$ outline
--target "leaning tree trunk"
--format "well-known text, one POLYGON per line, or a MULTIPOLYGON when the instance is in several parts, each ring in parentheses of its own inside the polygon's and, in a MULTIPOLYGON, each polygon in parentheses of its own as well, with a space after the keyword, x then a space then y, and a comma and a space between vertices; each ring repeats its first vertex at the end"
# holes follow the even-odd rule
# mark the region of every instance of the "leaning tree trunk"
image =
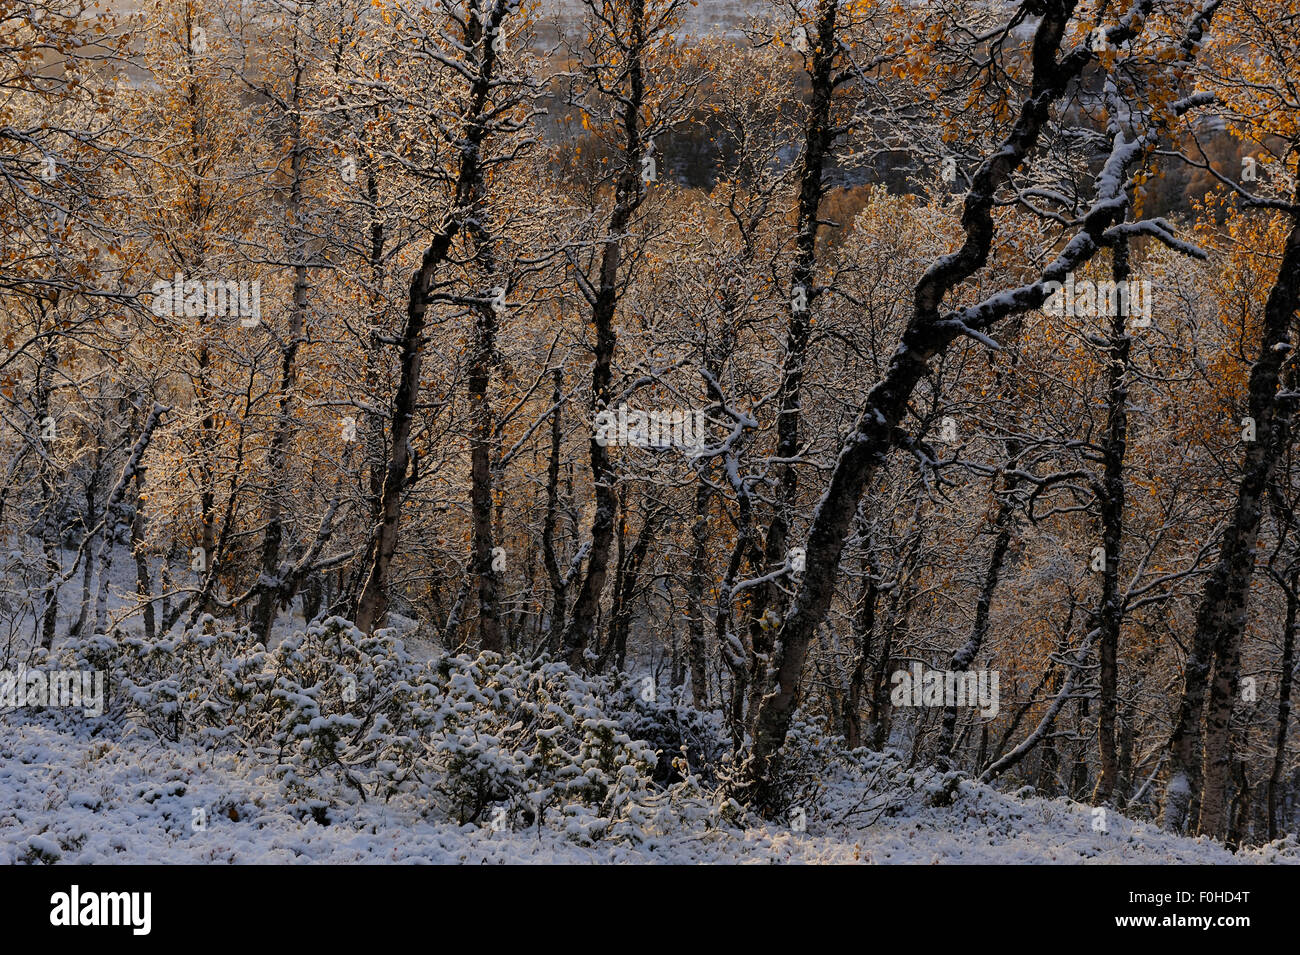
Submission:
MULTIPOLYGON (((971 633, 966 643, 954 653, 949 665, 951 672, 966 672, 971 668, 986 640, 991 624, 992 601, 1002 576, 1004 564, 1015 532, 1014 513, 1016 492, 1020 482, 1015 473, 1022 448, 1020 440, 1009 438, 1004 442, 1006 461, 1003 471, 1003 487, 997 511, 992 522, 995 538, 977 604, 971 633)), ((958 714, 956 706, 946 706, 943 712, 935 763, 942 771, 950 768, 958 714)), ((1003 347, 1008 347, 1019 341, 1023 323, 1017 319, 1010 323, 1003 347)), ((1013 377, 1007 372, 999 387, 999 398, 1005 402, 1013 396, 1013 377)), ((996 482, 992 493, 997 495, 996 482)))
POLYGON ((372 563, 359 600, 356 625, 365 632, 370 632, 385 622, 389 600, 389 574, 399 537, 402 495, 405 488, 412 454, 410 439, 418 396, 428 298, 434 273, 439 264, 444 260, 459 226, 458 218, 453 217, 438 234, 425 253, 421 265, 413 277, 408 302, 407 322, 401 339, 399 383, 392 402, 390 416, 391 438, 380 503, 380 523, 375 532, 372 563))
MULTIPOLYGON (((1059 715, 1085 679, 1084 671, 1090 667, 1091 645, 1086 637, 1083 645, 1070 660, 1066 651, 1061 651, 1061 660, 1065 668, 1064 679, 1060 681, 1056 693, 1039 723, 1022 743, 995 761, 980 774, 981 782, 989 782, 1016 765, 1040 743, 1050 739, 1059 715)), ((1052 763, 1059 758, 1053 749, 1052 763)))
POLYGON ((93 634, 105 634, 108 615, 108 602, 113 556, 116 545, 116 530, 125 520, 127 488, 134 482, 143 457, 162 418, 169 408, 155 404, 143 423, 140 432, 124 465, 122 474, 111 490, 105 504, 101 541, 98 558, 99 587, 95 605, 94 627, 93 634))
MULTIPOLYGON (((864 490, 903 435, 898 428, 919 380, 928 374, 930 359, 943 353, 964 327, 960 321, 944 321, 940 314, 949 291, 985 266, 996 232, 993 215, 998 193, 1038 141, 1052 107, 1094 57, 1090 49, 1075 46, 1062 61, 1056 58, 1074 11, 1073 2, 1041 3, 1042 14, 1033 36, 1033 85, 1006 140, 974 173, 961 220, 966 236, 961 248, 933 263, 916 287, 912 317, 882 379, 868 392, 862 412, 843 444, 827 488, 815 512, 806 547, 806 572, 778 632, 774 690, 765 696, 754 729, 754 747, 733 789, 735 797, 761 805, 769 804, 769 784, 799 698, 803 664, 816 631, 830 609, 844 542, 864 490)), ((1142 154, 1136 143, 1116 143, 1099 184, 1106 192, 1085 219, 1083 229, 1044 273, 1044 280, 1059 281, 1099 249, 1103 233, 1115 223, 1120 206, 1110 191, 1118 189, 1128 164, 1142 154)), ((1043 283, 985 303, 978 310, 981 329, 988 329, 1007 315, 1038 307, 1047 299, 1043 283)), ((1109 32, 1111 42, 1121 42, 1135 33, 1135 20, 1109 32)))
MULTIPOLYGON (((984 644, 990 627, 992 600, 1001 577, 1004 564, 1014 533, 1013 511, 1015 506, 1013 495, 1018 482, 1010 472, 1004 480, 1004 494, 993 522, 996 536, 977 603, 975 617, 969 638, 952 656, 948 669, 954 672, 965 672, 970 669, 984 644)), ((937 748, 936 766, 943 770, 949 769, 958 713, 956 706, 945 706, 937 748)), ((1008 440, 1007 472, 1015 471, 1018 443, 1008 440)))
POLYGON ((1238 685, 1242 637, 1246 624, 1249 587, 1254 571, 1255 551, 1266 488, 1281 452, 1278 427, 1293 414, 1294 397, 1278 393, 1282 369, 1290 352, 1289 337, 1300 299, 1300 213, 1296 213, 1283 250, 1279 274, 1266 303, 1259 355, 1251 371, 1248 389, 1248 411, 1255 424, 1255 440, 1247 445, 1243 471, 1232 516, 1221 543, 1219 556, 1206 582, 1197 616, 1196 629, 1185 667, 1184 689, 1173 740, 1173 767, 1166 798, 1166 824, 1180 829, 1194 783, 1193 774, 1199 756, 1201 705, 1209 688, 1200 794, 1199 832, 1222 840, 1227 832, 1231 721, 1238 685))

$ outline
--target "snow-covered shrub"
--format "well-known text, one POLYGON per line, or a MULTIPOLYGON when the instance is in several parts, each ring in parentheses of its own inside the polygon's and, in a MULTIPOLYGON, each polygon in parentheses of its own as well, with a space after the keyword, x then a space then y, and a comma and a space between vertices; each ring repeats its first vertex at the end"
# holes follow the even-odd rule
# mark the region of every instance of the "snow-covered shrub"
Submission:
POLYGON ((584 678, 561 663, 484 655, 441 655, 417 661, 388 630, 369 636, 342 618, 329 618, 290 635, 269 651, 245 631, 220 630, 207 618, 180 636, 147 641, 135 636, 93 638, 67 650, 82 665, 107 669, 115 712, 131 724, 172 740, 191 739, 208 746, 250 751, 273 766, 287 798, 319 822, 328 822, 330 805, 344 799, 415 799, 428 813, 460 822, 497 826, 554 825, 580 839, 636 838, 672 812, 709 813, 697 767, 712 760, 722 742, 719 728, 705 716, 684 709, 640 703, 616 682, 584 678))
POLYGON ((393 791, 412 776, 420 748, 420 734, 437 726, 441 694, 424 667, 409 655, 403 644, 384 631, 369 636, 341 618, 330 618, 286 637, 266 659, 269 687, 267 705, 256 710, 250 730, 260 755, 274 759, 287 791, 296 798, 316 803, 326 797, 313 781, 323 775, 334 775, 365 797, 381 791, 393 791))
POLYGON ((730 745, 720 713, 700 711, 673 700, 664 700, 658 695, 648 700, 625 680, 607 697, 609 705, 619 714, 621 729, 634 739, 644 740, 659 754, 654 773, 654 781, 664 784, 679 782, 694 773, 707 782, 714 782, 716 772, 729 755, 730 745))
POLYGON ((213 630, 211 618, 205 618, 199 625, 177 636, 149 641, 137 636, 124 636, 117 640, 100 634, 79 644, 76 653, 85 666, 106 670, 115 701, 120 703, 129 719, 169 740, 196 737, 212 744, 230 737, 239 740, 246 739, 252 715, 266 706, 270 678, 266 671, 268 652, 245 631, 213 630))
POLYGON ((442 657, 431 664, 445 682, 445 723, 431 742, 429 761, 448 803, 448 810, 466 821, 478 821, 489 806, 503 807, 516 823, 540 823, 550 810, 570 818, 570 826, 586 837, 597 837, 633 803, 647 795, 658 756, 650 746, 627 735, 602 701, 602 683, 585 680, 560 662, 527 662, 485 654, 478 657, 442 657))

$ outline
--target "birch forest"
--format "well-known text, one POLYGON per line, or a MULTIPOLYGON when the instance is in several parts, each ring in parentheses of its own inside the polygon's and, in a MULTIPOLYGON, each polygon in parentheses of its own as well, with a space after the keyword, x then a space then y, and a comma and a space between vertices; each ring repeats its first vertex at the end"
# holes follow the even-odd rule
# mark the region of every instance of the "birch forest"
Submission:
POLYGON ((1293 712, 1300 619, 1300 2, 1280 0, 0 0, 0 861, 16 863, 368 861, 651 861, 1300 862, 1300 735, 1293 712))

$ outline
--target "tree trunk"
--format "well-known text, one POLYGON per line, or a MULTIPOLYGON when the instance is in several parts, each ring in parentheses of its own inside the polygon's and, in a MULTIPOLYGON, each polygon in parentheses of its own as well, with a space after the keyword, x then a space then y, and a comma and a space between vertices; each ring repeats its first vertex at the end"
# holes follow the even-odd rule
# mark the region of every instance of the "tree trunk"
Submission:
MULTIPOLYGON (((1296 213, 1286 241, 1278 275, 1265 308, 1259 355, 1250 373, 1248 407, 1255 424, 1256 440, 1246 446, 1244 467, 1231 520, 1221 544, 1219 556, 1205 584, 1197 618, 1196 629, 1186 664, 1183 697, 1174 737, 1174 766, 1170 784, 1176 798, 1166 800, 1177 811, 1177 780, 1191 787, 1189 778, 1198 755, 1200 713, 1213 663, 1206 723, 1198 832, 1223 840, 1227 830, 1231 721, 1238 685, 1242 638, 1246 624, 1249 587, 1254 571, 1256 544, 1266 488, 1281 452, 1277 429, 1293 412, 1294 398, 1277 394, 1282 367, 1292 349, 1286 348, 1300 297, 1300 213, 1296 213)), ((1171 818, 1167 807, 1166 822, 1177 828, 1181 819, 1171 818)))
MULTIPOLYGON (((38 462, 38 479, 41 492, 41 537, 46 576, 45 602, 41 614, 41 646, 48 650, 52 649, 57 626, 59 588, 62 581, 62 567, 60 553, 60 526, 58 500, 52 470, 53 465, 47 453, 40 456, 38 462)), ((51 337, 38 370, 33 396, 36 420, 38 425, 51 415, 49 402, 50 380, 56 371, 58 362, 57 337, 51 337)), ((45 309, 41 307, 41 318, 45 318, 45 309)))
POLYGON ((78 617, 69 630, 69 636, 81 636, 89 618, 91 603, 91 593, 95 566, 93 558, 95 542, 101 532, 95 530, 98 525, 95 502, 101 475, 103 453, 101 448, 97 446, 93 458, 93 465, 85 487, 83 521, 87 531, 87 538, 82 549, 84 563, 82 570, 81 592, 78 617))
POLYGON ((871 543, 868 537, 864 542, 867 554, 863 561, 863 578, 858 610, 854 620, 853 634, 854 642, 854 658, 847 687, 844 718, 844 729, 846 744, 849 749, 856 749, 863 744, 861 713, 862 698, 875 625, 876 605, 878 598, 878 576, 871 555, 871 543))
POLYGON ((157 624, 152 595, 152 584, 148 553, 145 546, 146 528, 146 519, 144 514, 145 498, 145 470, 142 465, 136 472, 134 477, 136 498, 131 529, 131 545, 136 565, 137 595, 142 605, 143 623, 146 640, 151 643, 157 638, 157 624))
MULTIPOLYGON (((495 306, 486 302, 475 307, 475 329, 468 378, 468 387, 472 425, 470 452, 472 554, 473 572, 477 580, 479 644, 481 650, 504 653, 498 605, 499 578, 495 567, 492 519, 493 494, 492 481, 493 415, 488 393, 492 370, 496 362, 497 315, 495 306)), ((480 224, 485 213, 481 195, 470 230, 474 237, 483 271, 490 276, 495 269, 487 232, 480 224)))
MULTIPOLYGON (((385 622, 389 601, 389 577, 399 538, 402 498, 413 453, 409 442, 418 400, 426 318, 435 274, 447 259, 453 243, 480 196, 482 149, 489 133, 488 100, 492 88, 495 59, 491 44, 483 44, 466 104, 463 134, 458 143, 459 163, 453 205, 425 251, 421 263, 412 278, 408 298, 407 317, 400 343, 400 377, 388 417, 391 435, 380 503, 380 522, 374 533, 372 562, 359 599, 356 625, 368 633, 385 622)), ((482 28, 477 17, 465 18, 466 47, 474 48, 482 28)), ((498 2, 490 21, 491 29, 498 29, 505 7, 498 2)))
MULTIPOLYGON (((646 99, 642 55, 645 40, 646 14, 643 0, 632 0, 629 13, 632 43, 626 48, 628 88, 621 100, 622 143, 622 167, 616 184, 615 199, 602 252, 597 290, 591 303, 596 338, 592 371, 590 409, 593 417, 608 409, 616 338, 613 322, 620 295, 619 276, 625 232, 644 196, 639 175, 644 148, 641 127, 641 112, 646 99)), ((593 433, 589 446, 595 508, 590 529, 591 543, 586 570, 563 638, 563 659, 576 670, 585 667, 587 650, 595 629, 606 578, 617 507, 615 486, 616 476, 609 453, 593 433)))
MULTIPOLYGON (((949 291, 985 265, 996 232, 992 214, 998 190, 1036 145, 1053 104, 1092 59, 1092 52, 1075 47, 1063 62, 1056 58, 1074 9, 1073 2, 1047 2, 1034 33, 1032 89, 1004 143, 974 173, 961 220, 967 236, 960 249, 933 262, 916 287, 912 317, 882 379, 869 391, 861 414, 842 447, 827 488, 816 509, 806 548, 807 570, 777 634, 776 689, 765 697, 754 730, 754 749, 734 790, 736 797, 761 805, 767 802, 767 784, 797 704, 803 666, 809 646, 833 599, 841 552, 862 493, 897 443, 904 438, 898 428, 916 385, 929 371, 929 360, 943 352, 961 331, 958 323, 941 321, 941 309, 949 291)), ((1083 231, 1052 265, 1047 279, 1057 280, 1094 252, 1119 209, 1111 201, 1086 218, 1083 231)), ((1047 296, 1041 284, 1032 290, 988 304, 984 329, 1014 311, 1039 307, 1047 296)))
MULTIPOLYGON (((971 634, 966 643, 954 653, 949 665, 951 672, 966 672, 971 668, 981 649, 989 631, 992 600, 1002 573, 1002 569, 1012 539, 1014 528, 1012 517, 1014 506, 1013 494, 1018 483, 1014 476, 1007 474, 1004 483, 1004 495, 1000 501, 993 525, 996 530, 996 537, 977 604, 971 634)), ((958 714, 956 706, 946 706, 943 713, 941 729, 937 746, 936 766, 945 771, 950 768, 952 748, 958 714)), ((1018 443, 1008 441, 1008 471, 1013 471, 1017 465, 1018 443)))
MULTIPOLYGON (((1124 524, 1125 491, 1124 472, 1127 438, 1128 378, 1131 342, 1126 324, 1128 317, 1117 307, 1109 338, 1107 421, 1103 447, 1104 473, 1099 501, 1104 555, 1100 601, 1095 617, 1098 640, 1100 694, 1099 699, 1098 738, 1100 770, 1092 801, 1097 804, 1113 802, 1118 774, 1116 719, 1118 703, 1118 647, 1124 612, 1119 591, 1119 572, 1124 524)), ((1112 275, 1117 288, 1127 282, 1130 274, 1127 240, 1120 240, 1112 248, 1112 275)))
POLYGON ((1279 792, 1285 761, 1295 663, 1295 652, 1297 617, 1300 606, 1300 598, 1297 594, 1297 587, 1300 583, 1300 573, 1292 573, 1286 591, 1286 615, 1283 634, 1283 646, 1278 696, 1278 707, 1274 740, 1274 753, 1267 785, 1268 838, 1271 842, 1279 837, 1279 792))
POLYGON ((280 565, 285 526, 284 509, 289 490, 284 479, 294 436, 293 408, 297 383, 297 355, 306 333, 309 281, 307 265, 306 236, 300 228, 304 172, 307 156, 302 134, 301 94, 304 67, 298 61, 292 82, 290 152, 291 183, 287 212, 294 229, 294 281, 289 333, 281 354, 280 384, 276 423, 267 458, 268 487, 267 520, 262 542, 260 584, 262 588, 254 614, 253 630, 267 643, 278 607, 292 599, 294 583, 283 578, 280 565))
POLYGON ((633 602, 640 582, 645 560, 667 515, 667 511, 658 501, 647 501, 647 508, 641 529, 633 545, 626 555, 620 554, 610 632, 610 639, 601 664, 612 655, 615 669, 620 672, 624 670, 626 661, 626 646, 632 618, 633 602))
MULTIPOLYGON (((834 65, 840 50, 835 33, 839 0, 818 0, 816 46, 810 73, 811 97, 805 131, 796 220, 796 251, 792 274, 792 296, 802 291, 802 307, 791 304, 778 400, 777 436, 775 454, 778 461, 776 502, 764 542, 764 573, 771 573, 785 564, 798 481, 797 469, 790 461, 799 454, 802 390, 811 331, 817 239, 821 223, 820 208, 824 193, 824 168, 835 134, 830 116, 834 86, 834 65)), ((764 621, 769 607, 779 612, 785 602, 779 580, 772 580, 756 595, 750 606, 749 625, 753 657, 748 708, 749 723, 755 721, 766 685, 776 629, 764 621)))
POLYGON ((128 487, 134 482, 144 454, 148 447, 164 413, 169 409, 159 405, 155 405, 142 424, 141 430, 124 465, 123 472, 106 499, 98 561, 99 587, 95 605, 94 634, 106 633, 107 607, 114 551, 116 546, 116 531, 125 522, 125 500, 128 487))
POLYGON ((550 584, 552 604, 548 626, 546 648, 552 651, 556 649, 565 624, 567 589, 567 583, 560 567, 555 544, 555 533, 559 511, 559 479, 562 448, 562 419, 563 373, 561 368, 556 367, 551 370, 553 379, 550 445, 546 491, 547 498, 542 533, 542 557, 550 584))
POLYGON ((708 527, 710 488, 701 478, 696 485, 690 566, 687 589, 689 622, 689 647, 688 651, 693 707, 703 709, 709 706, 706 677, 707 661, 705 637, 704 600, 706 590, 708 527))

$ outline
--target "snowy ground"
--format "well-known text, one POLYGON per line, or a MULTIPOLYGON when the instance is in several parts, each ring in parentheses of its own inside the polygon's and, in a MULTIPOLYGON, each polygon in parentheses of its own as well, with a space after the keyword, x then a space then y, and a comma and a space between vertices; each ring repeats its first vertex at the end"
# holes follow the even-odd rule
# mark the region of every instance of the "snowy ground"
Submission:
POLYGON ((51 717, 8 714, 0 728, 0 863, 486 863, 547 862, 723 863, 915 863, 919 864, 1010 863, 1300 863, 1300 845, 1295 840, 1234 855, 1215 843, 1178 837, 1110 813, 1106 832, 1095 831, 1092 809, 1063 800, 1021 799, 965 781, 951 807, 928 807, 922 793, 889 796, 894 814, 879 812, 882 802, 833 783, 822 809, 808 817, 804 833, 780 825, 731 830, 704 827, 648 837, 642 845, 584 845, 550 828, 511 833, 426 821, 416 805, 367 803, 343 806, 325 826, 284 804, 263 763, 139 737, 128 741, 96 737, 84 726, 60 725, 51 717))
MULTIPOLYGON (((511 863, 515 862, 1045 864, 1193 863, 1300 864, 1300 839, 1234 854, 1212 841, 1178 837, 1111 812, 1098 832, 1092 808, 1062 799, 1019 798, 967 780, 949 807, 932 807, 925 789, 864 788, 861 776, 827 780, 826 798, 806 815, 804 832, 791 825, 770 824, 741 829, 695 825, 649 835, 640 844, 588 844, 553 827, 501 833, 476 825, 457 826, 430 817, 413 796, 361 804, 351 791, 333 794, 337 805, 325 825, 286 800, 267 763, 251 756, 205 750, 191 743, 168 743, 140 730, 128 736, 113 720, 87 720, 49 712, 0 710, 0 862, 120 863, 511 863)), ((132 561, 114 562, 113 610, 118 613, 134 583, 132 561)), ((77 605, 79 578, 65 586, 57 645, 61 642, 77 605)), ((433 652, 412 634, 405 634, 411 653, 422 660, 433 652)), ((11 643, 5 666, 22 661, 21 640, 11 643)), ((272 642, 303 622, 285 617, 272 642)), ((400 620, 398 630, 409 630, 414 621, 400 620)))

